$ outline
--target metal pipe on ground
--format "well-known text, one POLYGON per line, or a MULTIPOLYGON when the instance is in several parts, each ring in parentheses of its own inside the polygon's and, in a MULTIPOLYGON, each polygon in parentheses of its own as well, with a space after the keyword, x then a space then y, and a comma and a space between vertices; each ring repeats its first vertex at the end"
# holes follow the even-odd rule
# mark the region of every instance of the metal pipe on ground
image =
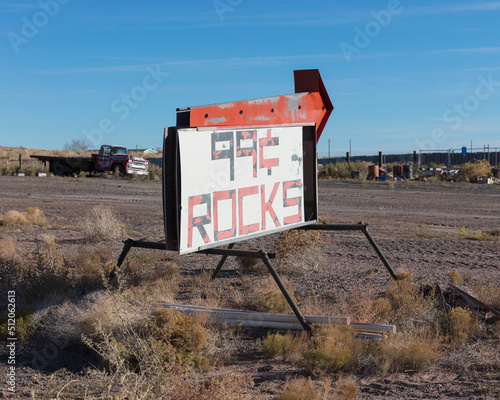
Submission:
MULTIPOLYGON (((289 323, 298 323, 297 317, 294 315, 247 311, 226 309, 214 308, 208 308, 200 306, 182 305, 174 305, 153 303, 151 308, 160 308, 158 309, 168 308, 185 313, 205 313, 210 317, 224 319, 231 319, 236 318, 241 320, 256 321, 271 321, 289 323)), ((350 317, 341 317, 305 316, 304 318, 311 324, 332 324, 336 323, 350 325, 350 317)))
MULTIPOLYGON (((302 330, 303 327, 294 315, 279 314, 214 308, 209 308, 200 306, 182 305, 176 305, 161 303, 152 303, 150 308, 155 309, 170 309, 188 314, 193 313, 207 314, 210 319, 219 322, 231 324, 241 324, 242 326, 268 328, 298 330, 302 330)), ((352 323, 348 317, 342 317, 304 316, 308 324, 330 324, 335 323, 348 325, 354 328, 356 331, 368 334, 374 334, 395 333, 397 328, 393 325, 359 323, 352 323)))

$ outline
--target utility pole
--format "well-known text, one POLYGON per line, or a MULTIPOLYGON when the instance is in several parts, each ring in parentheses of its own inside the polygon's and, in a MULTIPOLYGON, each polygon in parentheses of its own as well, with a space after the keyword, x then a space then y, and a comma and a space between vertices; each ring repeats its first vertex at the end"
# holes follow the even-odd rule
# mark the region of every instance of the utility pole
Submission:
POLYGON ((328 156, 330 159, 330 144, 331 140, 329 138, 328 140, 328 156))
POLYGON ((349 154, 352 155, 351 143, 351 139, 349 139, 349 154))

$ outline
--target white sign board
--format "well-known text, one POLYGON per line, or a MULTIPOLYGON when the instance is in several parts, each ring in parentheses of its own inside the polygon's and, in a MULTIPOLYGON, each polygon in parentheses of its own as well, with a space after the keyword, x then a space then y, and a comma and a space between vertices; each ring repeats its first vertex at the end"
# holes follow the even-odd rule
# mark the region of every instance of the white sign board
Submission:
POLYGON ((304 224, 303 129, 299 126, 249 129, 199 130, 195 128, 178 129, 179 154, 181 175, 180 195, 179 254, 187 253, 299 226, 304 224))

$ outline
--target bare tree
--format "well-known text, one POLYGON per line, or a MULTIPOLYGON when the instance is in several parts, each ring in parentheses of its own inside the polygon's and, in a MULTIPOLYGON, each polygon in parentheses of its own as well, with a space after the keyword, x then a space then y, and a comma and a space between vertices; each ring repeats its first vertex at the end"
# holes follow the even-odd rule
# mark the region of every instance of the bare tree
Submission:
POLYGON ((72 139, 70 143, 66 143, 63 148, 65 150, 84 151, 89 149, 90 145, 90 143, 84 139, 72 139))

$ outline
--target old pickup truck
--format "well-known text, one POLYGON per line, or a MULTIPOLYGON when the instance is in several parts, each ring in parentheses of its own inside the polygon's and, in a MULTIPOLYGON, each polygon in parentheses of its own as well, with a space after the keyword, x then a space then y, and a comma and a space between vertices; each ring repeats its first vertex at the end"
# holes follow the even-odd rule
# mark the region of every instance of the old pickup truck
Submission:
POLYGON ((30 157, 43 161, 45 165, 49 161, 49 169, 55 176, 65 176, 77 174, 81 172, 98 173, 106 171, 112 171, 122 175, 131 174, 148 175, 149 161, 141 157, 134 157, 128 154, 128 149, 122 146, 110 145, 102 145, 98 154, 92 154, 91 157, 65 157, 38 155, 31 155, 30 157))

